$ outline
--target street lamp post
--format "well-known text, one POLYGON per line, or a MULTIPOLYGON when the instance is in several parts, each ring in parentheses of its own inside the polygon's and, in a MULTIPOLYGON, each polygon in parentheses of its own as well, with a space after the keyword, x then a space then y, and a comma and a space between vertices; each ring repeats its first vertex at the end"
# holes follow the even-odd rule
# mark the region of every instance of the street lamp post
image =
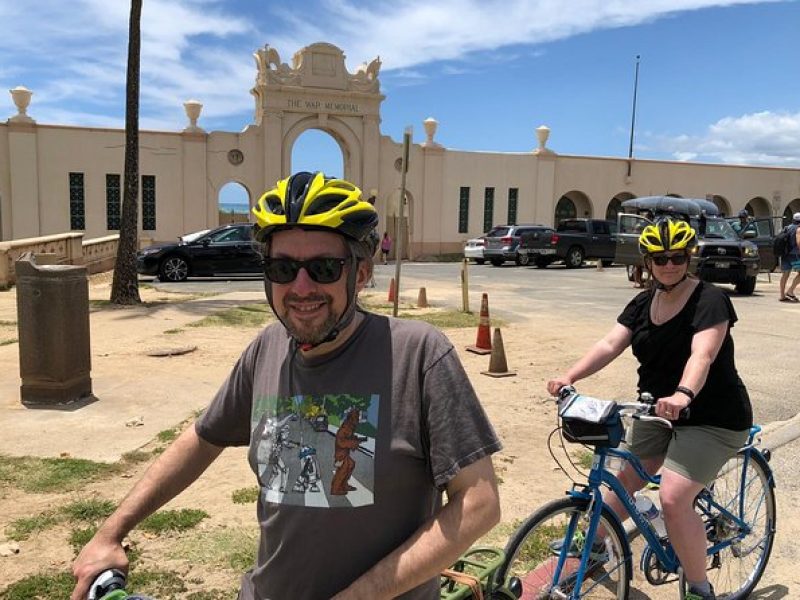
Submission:
POLYGON ((402 254, 403 249, 404 223, 404 208, 406 201, 406 176, 408 169, 409 155, 412 132, 412 126, 407 126, 404 132, 403 141, 403 150, 401 170, 401 182, 399 203, 398 210, 398 220, 396 229, 395 258, 396 262, 395 267, 395 292, 393 302, 393 316, 398 317, 398 311, 402 254))
POLYGON ((637 101, 638 81, 640 59, 640 55, 636 55, 635 73, 634 90, 633 94, 632 113, 629 147, 627 176, 630 178, 632 170, 632 160, 634 137, 636 110, 637 101))

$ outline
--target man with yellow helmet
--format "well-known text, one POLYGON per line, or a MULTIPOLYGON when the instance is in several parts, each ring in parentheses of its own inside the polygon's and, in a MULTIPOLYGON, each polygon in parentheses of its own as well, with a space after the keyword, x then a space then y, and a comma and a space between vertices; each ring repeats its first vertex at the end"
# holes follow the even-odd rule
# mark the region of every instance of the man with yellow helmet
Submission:
POLYGON ((383 598, 430 599, 439 597, 438 574, 499 520, 499 503, 491 457, 501 446, 449 341, 430 325, 368 313, 357 306, 358 294, 371 279, 376 242, 377 213, 353 183, 303 171, 281 181, 259 199, 253 211, 259 228, 255 238, 264 243, 265 294, 279 322, 268 326, 250 344, 204 414, 161 457, 78 557, 73 569, 78 581, 71 600, 82 600, 93 575, 109 567, 128 567, 120 542, 136 523, 188 486, 227 446, 249 446, 248 459, 260 485, 258 508, 261 538, 256 566, 243 576, 239 600, 383 598), (313 486, 288 486, 302 474, 303 458, 312 453, 318 466, 313 486), (447 491, 448 503, 442 507, 442 492, 447 491))
MULTIPOLYGON (((695 231, 684 220, 662 218, 642 230, 639 239, 639 248, 654 283, 651 290, 640 292, 622 311, 614 328, 565 373, 547 382, 548 391, 554 396, 563 385, 570 385, 600 370, 616 358, 630 345, 639 363, 638 393, 650 392, 657 400, 656 415, 673 421, 674 431, 650 422, 634 422, 629 440, 630 450, 640 458, 651 474, 662 468, 660 497, 670 540, 678 555, 689 586, 686 600, 706 600, 716 598, 706 573, 706 537, 702 522, 693 507, 694 498, 703 487, 715 478, 720 468, 745 442, 752 420, 752 412, 746 388, 739 377, 734 363, 734 346, 730 331, 737 319, 732 303, 722 291, 710 284, 688 276, 690 253, 696 241, 695 231), (685 407, 690 407, 688 419, 680 416, 685 407)), ((619 477, 631 495, 645 484, 628 464, 619 477)), ((623 513, 622 505, 614 495, 607 501, 616 512, 623 513)))

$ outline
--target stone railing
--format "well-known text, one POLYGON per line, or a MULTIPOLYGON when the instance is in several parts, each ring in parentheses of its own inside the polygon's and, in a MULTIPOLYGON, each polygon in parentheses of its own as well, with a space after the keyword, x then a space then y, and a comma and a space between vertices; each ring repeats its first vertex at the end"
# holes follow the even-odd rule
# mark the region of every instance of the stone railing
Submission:
POLYGON ((36 255, 41 264, 62 264, 85 265, 90 274, 113 268, 117 252, 119 234, 83 241, 84 233, 65 233, 39 237, 0 242, 0 290, 8 287, 15 282, 14 262, 23 254, 30 252, 36 255))

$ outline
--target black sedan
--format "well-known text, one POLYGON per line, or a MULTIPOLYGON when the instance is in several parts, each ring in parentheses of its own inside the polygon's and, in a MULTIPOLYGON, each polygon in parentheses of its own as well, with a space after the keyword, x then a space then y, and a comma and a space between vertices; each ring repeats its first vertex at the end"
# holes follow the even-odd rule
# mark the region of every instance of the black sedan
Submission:
POLYGON ((206 230, 180 237, 179 242, 153 245, 139 251, 137 255, 137 270, 139 274, 156 276, 163 281, 178 282, 192 276, 263 274, 263 257, 261 253, 261 245, 253 239, 253 223, 239 223, 222 226, 212 230, 206 230))

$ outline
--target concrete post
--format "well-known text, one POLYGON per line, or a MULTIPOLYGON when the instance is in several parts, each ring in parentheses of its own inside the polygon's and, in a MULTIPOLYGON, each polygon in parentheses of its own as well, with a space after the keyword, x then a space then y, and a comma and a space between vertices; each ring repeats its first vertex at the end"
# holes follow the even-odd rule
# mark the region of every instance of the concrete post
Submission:
POLYGON ((87 269, 83 266, 59 265, 37 265, 34 258, 28 254, 19 259, 15 264, 17 284, 17 300, 21 387, 21 400, 24 405, 41 407, 63 405, 92 395, 87 269))

